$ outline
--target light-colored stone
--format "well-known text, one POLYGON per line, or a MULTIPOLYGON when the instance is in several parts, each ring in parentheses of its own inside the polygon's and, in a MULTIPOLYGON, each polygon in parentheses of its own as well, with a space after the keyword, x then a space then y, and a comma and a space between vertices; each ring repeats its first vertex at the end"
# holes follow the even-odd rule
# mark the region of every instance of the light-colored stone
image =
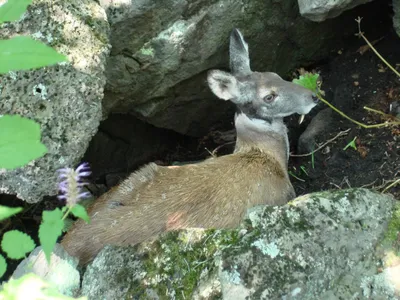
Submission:
POLYGON ((15 194, 21 199, 31 202, 38 202, 43 196, 57 194, 56 169, 74 166, 82 157, 90 140, 95 133, 102 117, 102 101, 105 82, 104 72, 106 57, 109 52, 108 36, 109 28, 104 10, 94 1, 90 0, 52 1, 48 0, 35 0, 19 21, 1 24, 0 39, 4 39, 19 35, 28 35, 51 46, 61 53, 67 55, 69 62, 36 70, 11 72, 0 76, 0 115, 9 114, 17 114, 35 120, 41 125, 42 141, 48 149, 48 153, 43 157, 31 162, 27 166, 10 171, 0 170, 0 193, 15 194))
POLYGON ((33 273, 37 275, 45 281, 51 284, 57 288, 59 292, 67 296, 74 296, 78 293, 80 286, 80 275, 77 269, 78 261, 76 258, 72 257, 64 250, 60 244, 56 244, 52 253, 49 266, 42 248, 43 247, 38 247, 30 253, 30 255, 19 264, 12 276, 13 279, 17 279, 29 273, 33 273))
POLYGON ((363 299, 369 296, 373 299, 395 299, 395 283, 386 274, 397 271, 388 269, 379 274, 381 255, 374 250, 382 240, 390 220, 394 198, 361 188, 335 191, 315 193, 299 197, 283 207, 257 207, 251 210, 241 229, 231 231, 190 229, 165 234, 156 241, 126 248, 107 246, 88 267, 83 279, 82 294, 92 299, 118 299, 142 297, 149 299, 232 299, 302 299, 363 299))
POLYGON ((301 15, 306 18, 313 21, 320 22, 330 18, 333 18, 338 16, 345 11, 353 8, 359 5, 367 3, 373 0, 298 0, 299 7, 301 15))

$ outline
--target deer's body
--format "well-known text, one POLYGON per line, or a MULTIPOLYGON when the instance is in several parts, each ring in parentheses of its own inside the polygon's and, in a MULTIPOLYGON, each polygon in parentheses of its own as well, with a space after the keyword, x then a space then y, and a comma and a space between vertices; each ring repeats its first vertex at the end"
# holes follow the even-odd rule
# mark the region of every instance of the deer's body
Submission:
POLYGON ((295 113, 306 114, 315 104, 312 92, 283 80, 274 73, 259 73, 250 71, 247 46, 237 29, 231 36, 231 68, 236 76, 220 71, 211 71, 207 79, 213 92, 222 99, 230 100, 239 106, 235 119, 237 138, 235 152, 229 155, 208 159, 200 163, 173 167, 162 167, 152 163, 131 174, 125 181, 102 196, 89 209, 91 223, 87 224, 79 219, 61 243, 70 255, 77 256, 82 264, 87 264, 106 244, 123 245, 131 245, 139 243, 168 230, 191 227, 216 228, 234 228, 240 223, 247 209, 259 204, 282 205, 296 197, 287 172, 288 144, 286 128, 282 120, 283 117, 295 113), (271 94, 275 95, 271 102, 271 94))

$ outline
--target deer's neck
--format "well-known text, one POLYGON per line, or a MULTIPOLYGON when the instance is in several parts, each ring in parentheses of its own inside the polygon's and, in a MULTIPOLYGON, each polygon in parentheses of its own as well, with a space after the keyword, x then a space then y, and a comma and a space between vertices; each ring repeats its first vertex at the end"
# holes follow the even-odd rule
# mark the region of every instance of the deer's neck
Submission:
POLYGON ((279 162, 283 168, 287 169, 287 166, 289 154, 289 144, 288 140, 287 129, 281 118, 273 119, 267 121, 259 119, 251 119, 243 113, 238 113, 235 117, 235 125, 237 133, 235 152, 241 152, 248 151, 254 148, 266 153, 274 156, 279 162))

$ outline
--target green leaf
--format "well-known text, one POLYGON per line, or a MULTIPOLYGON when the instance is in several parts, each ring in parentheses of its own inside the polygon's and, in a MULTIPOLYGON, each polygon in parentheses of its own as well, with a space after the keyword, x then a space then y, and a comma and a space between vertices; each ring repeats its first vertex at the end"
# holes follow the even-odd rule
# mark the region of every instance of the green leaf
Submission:
POLYGON ((313 91, 314 92, 318 90, 317 79, 318 81, 319 74, 315 74, 307 73, 307 74, 300 76, 299 79, 293 79, 292 82, 296 84, 298 84, 304 87, 313 91))
POLYGON ((26 70, 33 69, 55 64, 61 62, 68 61, 65 56, 60 54, 50 47, 41 42, 26 36, 18 36, 5 40, 0 40, 0 73, 6 73, 10 71, 26 70))
POLYGON ((0 118, 0 168, 11 169, 23 166, 29 162, 42 156, 47 152, 47 148, 40 142, 41 136, 39 124, 32 120, 24 118, 18 115, 6 115, 1 117, 0 118))
MULTIPOLYGON (((25 299, 46 300, 70 300, 75 299, 64 295, 59 292, 55 286, 45 281, 37 275, 32 273, 29 273, 17 279, 11 279, 4 283, 0 292, 0 299, 15 300, 25 299)), ((75 298, 78 300, 87 300, 87 297, 75 298)))
POLYGON ((80 204, 76 204, 72 207, 71 212, 75 217, 77 217, 83 219, 86 223, 90 223, 90 219, 87 213, 85 208, 81 205, 80 204))
POLYGON ((61 235, 64 227, 64 222, 62 219, 63 215, 61 209, 57 208, 52 211, 43 211, 42 222, 39 228, 39 237, 40 243, 46 256, 48 263, 50 263, 51 254, 59 236, 61 235))
POLYGON ((18 20, 26 10, 29 5, 31 4, 32 0, 8 0, 6 3, 1 6, 0 7, 0 23, 18 20))
POLYGON ((343 149, 344 150, 345 150, 350 147, 351 147, 355 150, 357 150, 357 147, 355 141, 357 137, 356 135, 353 140, 348 143, 343 149))
POLYGON ((2 249, 7 255, 11 259, 19 259, 24 258, 26 254, 32 251, 35 247, 35 243, 30 236, 18 230, 12 230, 5 233, 2 240, 1 245, 2 249))
POLYGON ((1 254, 0 256, 0 279, 3 276, 6 271, 7 267, 7 264, 5 259, 1 254))
POLYGON ((21 207, 11 207, 0 205, 0 221, 1 221, 10 217, 18 213, 24 209, 21 207))

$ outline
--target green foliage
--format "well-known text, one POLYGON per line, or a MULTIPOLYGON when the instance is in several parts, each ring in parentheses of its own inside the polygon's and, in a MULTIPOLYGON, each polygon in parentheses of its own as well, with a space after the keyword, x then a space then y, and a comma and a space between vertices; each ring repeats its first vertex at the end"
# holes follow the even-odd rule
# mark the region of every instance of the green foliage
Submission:
POLYGON ((392 243, 397 243, 400 245, 399 237, 400 231, 400 202, 397 201, 395 205, 394 206, 392 213, 392 217, 389 223, 385 234, 384 241, 392 243))
POLYGON ((3 236, 1 244, 2 250, 6 253, 9 258, 14 259, 19 259, 24 258, 26 254, 32 251, 35 247, 35 243, 30 236, 18 230, 13 230, 6 232, 3 236))
MULTIPOLYGON (((58 292, 56 288, 52 286, 48 283, 44 281, 38 276, 34 274, 30 273, 25 275, 20 278, 16 279, 12 279, 4 284, 3 288, 0 293, 0 300, 20 300, 24 299, 29 300, 69 300, 76 299, 69 297, 65 296, 58 292)), ((88 297, 76 298, 79 300, 86 300, 88 297)))
POLYGON ((42 219, 42 223, 40 224, 39 231, 39 237, 40 243, 46 256, 47 261, 50 262, 51 253, 56 243, 58 238, 62 233, 64 227, 63 212, 58 208, 54 209, 56 210, 50 211, 43 211, 42 219))
POLYGON ((13 169, 25 165, 30 161, 38 158, 47 152, 46 148, 40 141, 41 136, 39 124, 33 121, 17 115, 6 115, 0 118, 0 168, 13 169))
POLYGON ((292 82, 296 84, 298 84, 314 92, 318 91, 318 85, 317 81, 318 81, 319 74, 314 74, 308 73, 304 75, 302 75, 298 78, 300 79, 293 79, 292 82))
POLYGON ((6 1, 6 3, 1 6, 0 7, 0 23, 5 22, 15 21, 19 19, 24 12, 26 11, 27 7, 31 4, 32 0, 8 0, 10 1, 6 1))
POLYGON ((350 147, 351 147, 355 150, 357 150, 357 148, 355 142, 355 141, 357 137, 353 137, 355 138, 347 144, 343 149, 344 150, 345 150, 350 147))
POLYGON ((0 279, 3 276, 6 271, 7 267, 7 264, 5 259, 1 254, 0 256, 0 279))
POLYGON ((85 208, 81 205, 79 204, 75 204, 71 209, 71 213, 76 217, 83 219, 86 223, 90 223, 90 219, 87 213, 85 208))
POLYGON ((0 221, 1 221, 10 217, 22 211, 22 208, 20 207, 9 207, 1 205, 0 206, 0 221))
POLYGON ((23 36, 18 36, 13 38, 5 40, 0 40, 0 74, 18 70, 27 70, 52 65, 61 62, 67 61, 66 57, 60 54, 52 48, 44 44, 29 37, 23 36))

